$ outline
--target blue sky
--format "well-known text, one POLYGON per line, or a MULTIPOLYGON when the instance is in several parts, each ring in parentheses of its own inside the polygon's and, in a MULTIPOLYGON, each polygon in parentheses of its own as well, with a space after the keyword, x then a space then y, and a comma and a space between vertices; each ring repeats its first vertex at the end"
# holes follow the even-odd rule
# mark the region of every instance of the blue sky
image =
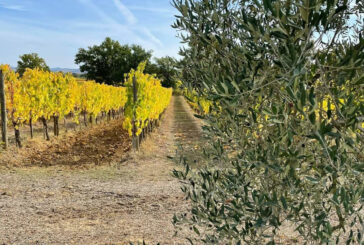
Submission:
POLYGON ((35 52, 45 59, 50 67, 76 68, 74 61, 75 55, 80 47, 86 48, 91 45, 99 44, 108 36, 118 41, 122 44, 138 44, 149 50, 153 50, 154 56, 159 57, 167 55, 176 57, 180 46, 175 30, 170 27, 174 20, 175 11, 169 0, 0 0, 0 62, 16 66, 19 56, 25 53, 35 52))

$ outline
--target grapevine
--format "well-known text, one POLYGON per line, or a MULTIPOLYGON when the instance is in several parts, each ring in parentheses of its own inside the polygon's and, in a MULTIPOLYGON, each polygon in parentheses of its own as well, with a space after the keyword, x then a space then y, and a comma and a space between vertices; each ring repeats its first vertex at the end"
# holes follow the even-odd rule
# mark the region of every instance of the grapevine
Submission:
POLYGON ((80 113, 89 114, 91 118, 95 118, 101 113, 107 113, 123 109, 127 100, 126 89, 122 87, 116 87, 103 84, 99 84, 93 81, 77 81, 71 74, 66 74, 49 72, 37 69, 27 69, 21 78, 11 69, 9 65, 1 65, 0 68, 3 71, 5 80, 5 91, 7 103, 7 109, 9 121, 14 126, 17 144, 21 148, 19 127, 25 123, 29 123, 32 137, 32 123, 40 119, 44 126, 46 138, 49 140, 48 128, 47 121, 53 117, 54 121, 55 136, 59 134, 58 125, 58 120, 63 118, 67 115, 73 114, 75 122, 79 123, 79 118, 80 113))
POLYGON ((153 75, 145 74, 144 71, 146 63, 142 62, 135 71, 133 68, 126 77, 125 85, 127 90, 128 101, 125 108, 125 120, 123 124, 124 129, 128 130, 130 136, 132 135, 133 123, 133 118, 136 128, 136 136, 140 135, 143 129, 147 127, 152 121, 157 120, 169 104, 172 96, 172 89, 168 89, 161 86, 161 81, 153 75), (137 96, 137 101, 134 101, 133 94, 133 82, 134 76, 136 80, 137 96))
POLYGON ((212 105, 212 102, 207 99, 206 97, 200 96, 197 95, 196 91, 192 90, 193 89, 184 88, 183 90, 183 94, 187 99, 187 101, 193 109, 203 115, 208 114, 212 105))

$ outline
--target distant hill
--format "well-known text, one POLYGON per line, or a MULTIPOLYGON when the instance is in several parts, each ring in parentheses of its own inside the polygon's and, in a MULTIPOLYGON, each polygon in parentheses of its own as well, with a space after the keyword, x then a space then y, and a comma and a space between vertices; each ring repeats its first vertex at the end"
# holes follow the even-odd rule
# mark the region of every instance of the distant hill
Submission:
MULTIPOLYGON (((56 67, 54 68, 50 68, 52 72, 61 72, 68 73, 83 74, 80 70, 80 69, 64 68, 56 67)), ((18 69, 15 67, 14 67, 10 67, 14 70, 18 69)))
POLYGON ((64 68, 57 67, 55 68, 51 68, 50 67, 51 71, 55 72, 59 72, 70 73, 82 74, 82 71, 81 73, 80 69, 64 68))

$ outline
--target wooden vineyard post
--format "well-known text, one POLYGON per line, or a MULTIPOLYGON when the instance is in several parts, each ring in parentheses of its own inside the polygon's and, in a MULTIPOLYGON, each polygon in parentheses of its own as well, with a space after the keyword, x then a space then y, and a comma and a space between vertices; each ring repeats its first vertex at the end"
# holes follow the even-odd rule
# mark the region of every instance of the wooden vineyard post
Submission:
MULTIPOLYGON (((132 126, 133 126, 132 131, 132 139, 133 149, 135 150, 139 150, 139 140, 137 134, 136 136, 137 131, 136 122, 136 113, 135 109, 133 113, 133 117, 132 126)), ((135 75, 133 77, 133 98, 134 106, 136 105, 137 101, 137 83, 135 75)))
POLYGON ((30 130, 30 135, 32 140, 33 138, 33 131, 34 133, 33 128, 32 116, 30 112, 29 124, 30 130))
POLYGON ((0 69, 0 92, 1 112, 2 130, 2 140, 4 143, 4 148, 7 149, 8 147, 8 142, 7 123, 6 102, 5 91, 5 81, 3 72, 0 69))
POLYGON ((66 116, 64 116, 64 125, 65 131, 67 134, 68 131, 66 119, 66 116))

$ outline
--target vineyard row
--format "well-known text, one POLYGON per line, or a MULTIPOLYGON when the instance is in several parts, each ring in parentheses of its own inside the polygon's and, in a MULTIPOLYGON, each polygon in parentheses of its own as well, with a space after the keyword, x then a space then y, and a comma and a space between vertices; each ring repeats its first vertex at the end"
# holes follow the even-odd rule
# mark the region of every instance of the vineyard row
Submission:
POLYGON ((124 128, 129 131, 130 135, 137 136, 155 120, 158 118, 168 105, 173 91, 162 87, 160 82, 155 76, 143 73, 145 65, 143 62, 136 71, 132 70, 126 77, 125 87, 118 87, 97 83, 93 81, 78 81, 70 74, 56 73, 35 69, 27 69, 22 77, 12 70, 9 65, 1 65, 0 69, 3 73, 6 107, 7 122, 14 128, 16 145, 22 147, 19 128, 24 124, 29 124, 31 137, 33 137, 33 124, 37 121, 41 121, 44 128, 44 134, 47 140, 50 139, 48 131, 48 121, 52 118, 54 121, 54 132, 57 137, 59 133, 58 121, 66 117, 71 117, 74 122, 79 124, 79 118, 83 115, 85 125, 88 117, 91 123, 100 115, 104 117, 107 114, 109 119, 113 113, 125 111, 124 128), (134 95, 137 90, 137 100, 135 100, 134 95))

